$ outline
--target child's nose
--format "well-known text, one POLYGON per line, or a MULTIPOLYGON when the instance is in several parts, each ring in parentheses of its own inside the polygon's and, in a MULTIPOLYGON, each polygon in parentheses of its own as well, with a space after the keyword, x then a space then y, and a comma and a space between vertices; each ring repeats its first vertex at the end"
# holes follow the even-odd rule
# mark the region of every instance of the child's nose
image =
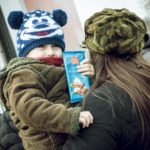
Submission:
POLYGON ((54 54, 53 50, 51 46, 47 46, 47 50, 46 53, 47 51, 46 55, 49 56, 53 56, 54 54))

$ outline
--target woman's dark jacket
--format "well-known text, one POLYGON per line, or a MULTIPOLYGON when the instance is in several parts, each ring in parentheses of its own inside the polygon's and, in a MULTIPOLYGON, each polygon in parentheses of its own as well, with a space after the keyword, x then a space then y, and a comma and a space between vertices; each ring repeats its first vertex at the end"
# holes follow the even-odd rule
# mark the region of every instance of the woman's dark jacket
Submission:
POLYGON ((10 118, 9 111, 6 111, 2 114, 0 114, 0 150, 24 150, 22 143, 22 141, 18 134, 18 130, 14 125, 13 121, 10 118))
MULTIPOLYGON (((89 110, 92 114, 94 117, 94 122, 90 127, 85 129, 81 129, 81 133, 77 136, 70 136, 66 142, 63 148, 63 150, 145 150, 144 147, 145 145, 140 143, 141 137, 141 127, 139 115, 137 110, 134 106, 129 95, 123 90, 113 84, 108 83, 104 83, 103 85, 96 89, 87 96, 87 100, 85 101, 83 109, 85 110, 89 110)), ((148 147, 147 150, 150 150, 150 147, 148 147)))

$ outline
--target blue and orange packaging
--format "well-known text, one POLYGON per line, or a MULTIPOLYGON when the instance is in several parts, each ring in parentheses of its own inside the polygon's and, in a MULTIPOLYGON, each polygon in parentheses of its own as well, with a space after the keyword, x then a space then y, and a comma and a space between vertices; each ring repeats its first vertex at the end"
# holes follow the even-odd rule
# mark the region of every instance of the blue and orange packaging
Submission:
POLYGON ((85 52, 83 51, 66 51, 68 52, 63 52, 63 56, 64 66, 66 71, 68 87, 69 89, 70 99, 71 103, 78 102, 84 99, 84 97, 86 93, 90 88, 90 83, 89 78, 90 77, 81 75, 81 73, 77 71, 77 66, 79 66, 81 61, 85 59, 85 52))

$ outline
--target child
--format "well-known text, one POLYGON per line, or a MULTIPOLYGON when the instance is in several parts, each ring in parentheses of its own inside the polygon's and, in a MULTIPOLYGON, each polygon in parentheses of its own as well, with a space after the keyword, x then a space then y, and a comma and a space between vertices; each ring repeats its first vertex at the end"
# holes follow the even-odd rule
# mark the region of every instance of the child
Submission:
MULTIPOLYGON (((61 10, 54 10, 52 14, 46 11, 36 10, 25 14, 18 12, 13 12, 9 14, 8 21, 11 27, 15 29, 19 29, 17 36, 17 43, 18 49, 17 54, 19 57, 12 60, 8 65, 5 71, 1 73, 0 77, 3 84, 3 91, 1 94, 6 104, 10 109, 10 115, 16 126, 19 130, 19 134, 23 142, 24 148, 28 150, 49 150, 60 149, 65 140, 66 134, 77 134, 79 129, 79 123, 83 124, 83 127, 88 127, 93 121, 92 115, 87 111, 81 112, 81 107, 73 107, 75 106, 79 106, 79 104, 70 104, 66 82, 65 68, 61 67, 63 65, 62 56, 62 51, 65 49, 64 36, 63 32, 60 26, 66 25, 67 18, 66 14, 61 10), (54 65, 59 66, 59 67, 55 67, 54 65)), ((83 72, 84 74, 93 75, 93 70, 91 65, 85 60, 79 70, 83 72)))

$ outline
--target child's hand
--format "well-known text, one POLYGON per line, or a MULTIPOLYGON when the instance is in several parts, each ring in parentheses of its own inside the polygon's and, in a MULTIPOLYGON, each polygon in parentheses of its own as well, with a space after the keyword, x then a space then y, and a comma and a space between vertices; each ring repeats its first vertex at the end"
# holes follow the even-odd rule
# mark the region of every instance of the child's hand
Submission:
POLYGON ((82 74, 83 75, 94 76, 95 71, 94 73, 94 67, 93 66, 88 59, 84 59, 77 68, 79 73, 80 71, 82 74))
POLYGON ((81 113, 80 111, 79 122, 82 123, 83 127, 82 125, 83 128, 88 127, 89 127, 89 125, 93 123, 93 118, 92 114, 88 111, 82 111, 81 113))

